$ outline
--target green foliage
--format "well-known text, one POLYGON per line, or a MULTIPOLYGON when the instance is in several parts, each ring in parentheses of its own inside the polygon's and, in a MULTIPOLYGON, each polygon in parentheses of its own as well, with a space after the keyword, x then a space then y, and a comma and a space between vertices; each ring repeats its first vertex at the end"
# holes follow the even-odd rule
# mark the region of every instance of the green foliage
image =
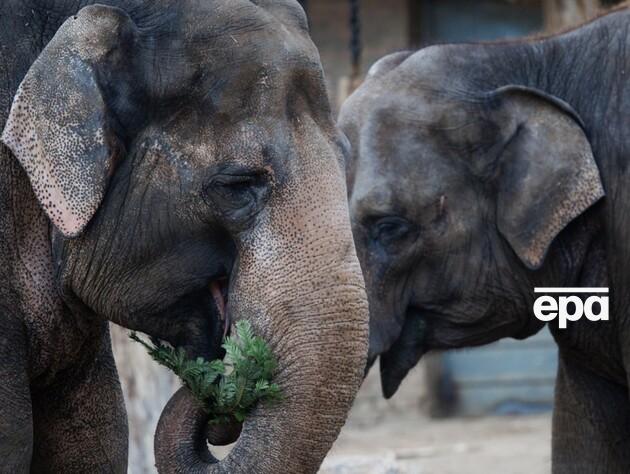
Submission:
POLYGON ((201 357, 195 360, 187 359, 183 348, 174 349, 161 343, 154 345, 146 343, 134 332, 129 337, 145 346, 153 359, 173 371, 191 391, 210 415, 210 424, 225 424, 235 421, 242 422, 252 410, 257 402, 274 402, 282 398, 278 385, 271 382, 276 366, 276 362, 270 348, 262 338, 254 335, 250 323, 246 321, 236 323, 236 336, 226 338, 223 344, 226 354, 224 360, 207 361, 201 357))

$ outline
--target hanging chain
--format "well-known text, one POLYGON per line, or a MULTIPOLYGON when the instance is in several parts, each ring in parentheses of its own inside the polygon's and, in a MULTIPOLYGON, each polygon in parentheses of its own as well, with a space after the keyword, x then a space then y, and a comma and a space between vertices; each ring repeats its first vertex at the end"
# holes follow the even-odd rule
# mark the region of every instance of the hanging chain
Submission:
POLYGON ((351 38, 350 42, 352 71, 351 72, 351 78, 353 82, 357 82, 359 80, 361 72, 361 56, 362 52, 361 35, 360 12, 360 0, 350 0, 350 26, 351 38))

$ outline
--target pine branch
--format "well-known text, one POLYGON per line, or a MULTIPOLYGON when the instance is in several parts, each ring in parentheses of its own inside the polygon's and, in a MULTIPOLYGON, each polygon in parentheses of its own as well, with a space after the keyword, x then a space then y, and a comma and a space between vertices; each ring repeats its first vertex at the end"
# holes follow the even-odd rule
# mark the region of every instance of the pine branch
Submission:
POLYGON ((187 359, 183 348, 174 349, 161 343, 154 345, 146 342, 134 332, 130 334, 131 339, 143 345, 155 361, 171 370, 181 379, 183 383, 203 405, 210 416, 209 424, 222 424, 236 421, 241 422, 248 416, 258 402, 274 403, 282 398, 279 386, 271 382, 277 365, 271 349, 263 339, 254 335, 250 323, 246 321, 236 323, 235 336, 226 338, 222 346, 226 352, 224 360, 205 361, 202 357, 195 360, 187 359))

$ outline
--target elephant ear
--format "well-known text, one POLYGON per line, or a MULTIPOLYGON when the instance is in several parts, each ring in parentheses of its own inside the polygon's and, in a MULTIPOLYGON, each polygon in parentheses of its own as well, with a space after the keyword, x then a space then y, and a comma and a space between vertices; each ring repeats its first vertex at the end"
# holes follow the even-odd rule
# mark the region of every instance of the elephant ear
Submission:
POLYGON ((502 132, 502 149, 499 159, 497 213, 498 229, 524 264, 530 269, 539 269, 554 238, 572 221, 605 195, 600 176, 590 144, 585 134, 581 120, 575 111, 565 102, 538 90, 517 86, 507 86, 492 93, 494 121, 502 132))
POLYGON ((80 234, 96 212, 104 196, 109 179, 122 149, 111 128, 111 119, 97 76, 99 67, 116 55, 132 23, 129 17, 119 9, 101 6, 89 6, 65 22, 28 71, 16 94, 1 139, 11 150, 26 172, 38 201, 56 228, 67 237, 74 237, 80 234))

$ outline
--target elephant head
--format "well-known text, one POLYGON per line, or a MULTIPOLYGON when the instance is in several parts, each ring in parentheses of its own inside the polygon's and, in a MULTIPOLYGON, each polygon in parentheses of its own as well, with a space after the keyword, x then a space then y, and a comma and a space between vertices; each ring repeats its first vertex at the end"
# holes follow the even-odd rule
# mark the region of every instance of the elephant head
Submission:
POLYGON ((443 45, 387 57, 374 66, 367 80, 343 106, 339 123, 354 147, 347 172, 353 230, 370 300, 370 364, 379 355, 384 396, 391 397, 406 374, 426 351, 484 344, 505 337, 525 338, 543 326, 532 314, 534 286, 551 278, 570 284, 581 266, 584 249, 575 243, 561 251, 559 240, 573 234, 587 233, 584 216, 604 194, 599 172, 579 117, 568 104, 537 89, 512 84, 494 85, 489 67, 475 76, 467 73, 485 62, 471 53, 474 46, 443 45), (477 80, 485 75, 486 84, 477 80))
POLYGON ((363 281, 352 238, 347 202, 342 155, 345 144, 331 117, 318 54, 308 35, 304 12, 294 1, 189 1, 137 3, 125 10, 101 5, 88 6, 64 23, 27 73, 16 96, 2 138, 24 168, 40 204, 50 221, 55 277, 63 301, 83 324, 103 318, 185 349, 190 357, 220 357, 219 345, 231 322, 246 319, 271 345, 279 364, 275 378, 284 393, 282 403, 258 408, 244 426, 239 442, 226 459, 217 461, 207 452, 203 430, 207 415, 184 390, 175 395, 165 411, 156 436, 156 459, 159 472, 234 472, 287 473, 315 471, 340 430, 361 379, 367 351, 368 308, 363 281))

